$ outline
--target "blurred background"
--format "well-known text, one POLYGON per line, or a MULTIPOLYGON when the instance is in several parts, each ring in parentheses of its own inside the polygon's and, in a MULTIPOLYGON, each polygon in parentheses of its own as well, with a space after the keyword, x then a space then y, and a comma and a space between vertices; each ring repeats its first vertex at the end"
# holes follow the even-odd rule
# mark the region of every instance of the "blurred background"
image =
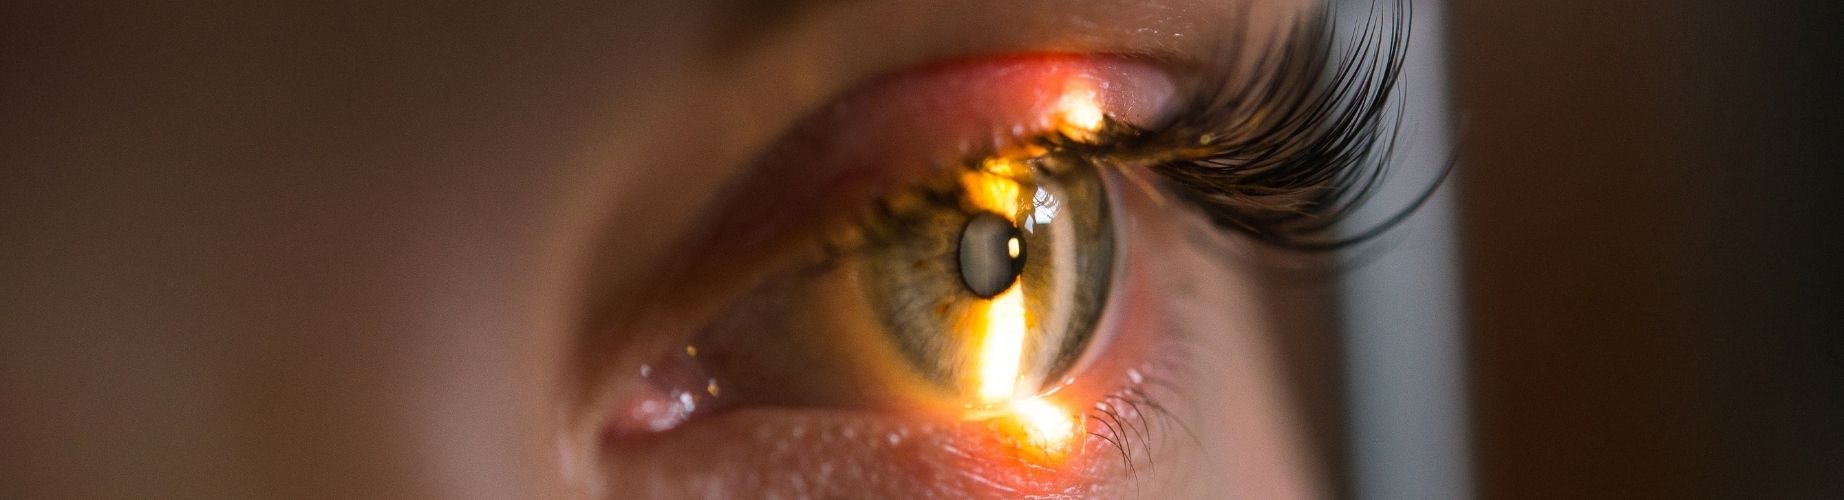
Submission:
POLYGON ((1482 498, 1844 498, 1844 281, 1840 237, 1844 200, 1841 104, 1840 2, 1788 1, 1549 0, 1540 2, 1462 1, 1447 5, 1450 73, 1458 115, 1463 165, 1458 185, 1474 489, 1482 498))

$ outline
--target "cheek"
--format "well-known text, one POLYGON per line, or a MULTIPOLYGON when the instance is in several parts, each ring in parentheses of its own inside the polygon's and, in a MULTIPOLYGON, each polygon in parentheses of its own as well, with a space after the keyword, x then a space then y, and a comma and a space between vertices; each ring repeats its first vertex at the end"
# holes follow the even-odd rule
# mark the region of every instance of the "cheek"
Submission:
MULTIPOLYGON (((1181 391, 1160 403, 1180 413, 1198 442, 1193 447, 1186 436, 1168 437, 1159 467, 1183 480, 1155 481, 1160 497, 1321 498, 1327 494, 1302 423, 1305 415, 1288 379, 1278 345, 1284 335, 1297 329, 1276 312, 1277 303, 1324 296, 1300 291, 1301 284, 1253 263, 1255 256, 1234 249, 1242 242, 1229 240, 1202 218, 1194 215, 1173 201, 1155 196, 1127 181, 1118 183, 1130 248, 1111 324, 1120 331, 1111 350, 1134 352, 1114 359, 1149 361, 1129 366, 1098 365, 1097 372, 1140 370, 1150 377, 1169 381, 1181 391)), ((1306 306, 1329 314, 1331 303, 1306 306)))
MULTIPOLYGON (((1221 248, 1202 248, 1187 231, 1210 231, 1202 220, 1180 220, 1152 239, 1175 251, 1148 265, 1145 274, 1150 286, 1159 291, 1163 326, 1186 338, 1186 370, 1174 375, 1185 388, 1194 407, 1192 426, 1204 450, 1200 456, 1179 457, 1177 467, 1197 476, 1179 495, 1219 496, 1239 498, 1323 498, 1328 493, 1303 425, 1306 416, 1288 378, 1278 344, 1292 329, 1273 312, 1277 297, 1300 285, 1264 276, 1260 266, 1237 262, 1246 255, 1233 255, 1221 248)), ((1331 303, 1322 309, 1329 315, 1331 303)))

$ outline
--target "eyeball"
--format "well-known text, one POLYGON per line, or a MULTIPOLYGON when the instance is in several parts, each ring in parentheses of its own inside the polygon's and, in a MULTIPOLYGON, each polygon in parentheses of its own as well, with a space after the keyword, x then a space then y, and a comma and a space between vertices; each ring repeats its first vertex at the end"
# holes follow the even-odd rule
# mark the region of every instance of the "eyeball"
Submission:
POLYGON ((1017 281, 1023 270, 1024 250, 1021 231, 1007 219, 995 213, 982 213, 972 217, 961 231, 958 252, 959 274, 969 291, 984 299, 990 299, 998 295, 1017 281))
POLYGON ((1043 392, 1077 363, 1094 336, 1113 279, 1116 237, 1106 183, 1094 165, 1073 155, 1050 154, 1028 158, 998 158, 959 170, 954 178, 919 192, 893 197, 880 205, 880 222, 866 226, 859 281, 875 316, 904 360, 921 378, 972 405, 994 404, 1043 392))

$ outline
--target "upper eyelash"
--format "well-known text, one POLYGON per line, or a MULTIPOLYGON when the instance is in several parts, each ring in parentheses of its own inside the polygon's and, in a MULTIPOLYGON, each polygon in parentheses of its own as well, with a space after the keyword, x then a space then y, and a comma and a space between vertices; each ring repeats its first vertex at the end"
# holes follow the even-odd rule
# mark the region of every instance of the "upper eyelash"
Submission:
MULTIPOLYGON (((1403 212, 1349 238, 1327 240, 1321 236, 1375 192, 1388 166, 1401 109, 1390 111, 1408 40, 1408 9, 1404 0, 1374 11, 1342 58, 1333 38, 1332 11, 1322 11, 1279 38, 1280 50, 1258 51, 1264 55, 1245 68, 1233 56, 1218 61, 1200 81, 1218 84, 1196 86, 1179 115, 1154 130, 1139 130, 1110 121, 1103 140, 1090 147, 1067 138, 1051 137, 1048 142, 1120 166, 1149 166, 1183 197, 1200 207, 1214 222, 1276 247, 1306 251, 1334 250, 1367 240, 1397 224, 1424 203, 1445 178, 1452 164, 1403 212)), ((1089 436, 1103 441, 1119 455, 1132 478, 1152 464, 1153 447, 1176 429, 1197 440, 1181 414, 1170 412, 1153 389, 1171 382, 1148 379, 1146 384, 1126 387, 1102 399, 1085 413, 1098 426, 1089 436)), ((1186 366, 1182 361, 1165 360, 1170 368, 1186 366)))
POLYGON ((1148 166, 1182 197, 1199 207, 1213 222, 1275 247, 1306 251, 1334 250, 1367 240, 1407 218, 1445 179, 1446 171, 1402 212, 1349 238, 1331 239, 1324 235, 1375 193, 1388 169, 1402 109, 1392 106, 1406 52, 1410 11, 1405 0, 1396 0, 1373 10, 1355 40, 1341 47, 1336 41, 1332 9, 1324 8, 1269 43, 1277 48, 1257 51, 1261 56, 1245 63, 1234 47, 1244 47, 1245 26, 1227 36, 1227 49, 1186 99, 1180 114, 1156 129, 1121 133, 1100 155, 1141 159, 1123 164, 1148 166))

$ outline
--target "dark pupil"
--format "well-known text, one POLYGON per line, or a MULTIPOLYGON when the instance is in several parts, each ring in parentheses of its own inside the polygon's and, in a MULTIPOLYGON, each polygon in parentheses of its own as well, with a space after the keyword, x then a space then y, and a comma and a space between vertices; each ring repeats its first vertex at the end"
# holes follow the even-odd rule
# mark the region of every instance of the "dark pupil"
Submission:
POLYGON ((987 213, 974 216, 967 224, 963 230, 959 247, 959 259, 961 278, 971 292, 981 297, 990 298, 1006 290, 1022 271, 1025 253, 1019 231, 1005 219, 995 214, 987 213), (1012 256, 1009 243, 1017 239, 1018 250, 1017 257, 1012 256))

